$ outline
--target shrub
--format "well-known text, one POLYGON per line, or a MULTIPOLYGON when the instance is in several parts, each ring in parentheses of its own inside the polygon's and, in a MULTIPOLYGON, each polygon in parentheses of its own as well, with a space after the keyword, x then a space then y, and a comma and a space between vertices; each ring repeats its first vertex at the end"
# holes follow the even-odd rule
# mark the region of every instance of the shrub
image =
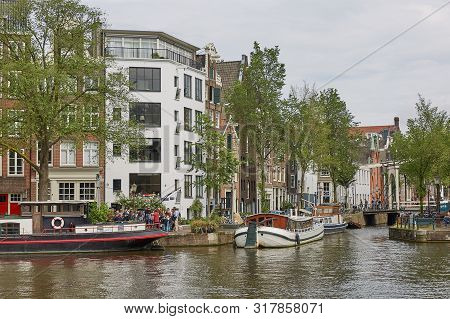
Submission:
POLYGON ((193 219, 197 219, 201 217, 201 214, 203 209, 203 205, 199 199, 195 199, 192 204, 190 208, 193 213, 193 219))
POLYGON ((202 233, 200 234, 207 233, 211 233, 215 232, 218 228, 219 226, 217 222, 211 220, 203 219, 197 219, 191 221, 191 232, 194 233, 202 233))
POLYGON ((91 203, 89 207, 88 219, 91 224, 103 223, 108 221, 111 212, 110 211, 108 207, 105 203, 102 203, 99 207, 97 203, 91 203))

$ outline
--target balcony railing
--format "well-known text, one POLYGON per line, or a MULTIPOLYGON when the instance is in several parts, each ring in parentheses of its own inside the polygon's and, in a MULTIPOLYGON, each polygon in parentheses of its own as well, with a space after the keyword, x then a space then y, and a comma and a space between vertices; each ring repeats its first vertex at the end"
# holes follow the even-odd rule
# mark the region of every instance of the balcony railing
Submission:
POLYGON ((138 48, 114 47, 105 47, 105 55, 111 57, 121 58, 140 59, 168 59, 191 67, 196 69, 201 70, 203 66, 201 62, 197 61, 175 52, 167 49, 138 48))

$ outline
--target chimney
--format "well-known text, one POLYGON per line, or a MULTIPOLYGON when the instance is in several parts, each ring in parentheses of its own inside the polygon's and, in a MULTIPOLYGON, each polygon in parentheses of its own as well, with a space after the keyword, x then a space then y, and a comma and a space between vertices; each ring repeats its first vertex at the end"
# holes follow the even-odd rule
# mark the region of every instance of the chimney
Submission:
POLYGON ((242 56, 241 63, 242 64, 245 66, 248 66, 248 59, 247 55, 243 54, 242 56))
POLYGON ((397 129, 399 129, 399 117, 394 117, 394 124, 397 129))

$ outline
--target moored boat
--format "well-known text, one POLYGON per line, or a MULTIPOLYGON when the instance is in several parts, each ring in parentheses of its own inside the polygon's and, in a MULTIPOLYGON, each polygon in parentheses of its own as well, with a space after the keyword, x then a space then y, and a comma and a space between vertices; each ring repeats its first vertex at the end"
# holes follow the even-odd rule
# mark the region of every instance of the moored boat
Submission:
POLYGON ((347 223, 344 220, 342 215, 339 211, 339 205, 319 205, 314 208, 313 213, 315 223, 316 222, 324 225, 324 231, 326 235, 335 233, 344 232, 347 227, 347 223))
POLYGON ((289 216, 273 213, 259 214, 252 215, 246 218, 246 225, 236 230, 234 237, 236 247, 243 248, 257 248, 261 247, 268 248, 272 248, 291 247, 322 239, 324 232, 324 227, 320 224, 314 223, 312 217, 294 216, 289 216))
POLYGON ((0 254, 58 253, 67 253, 125 251, 144 249, 157 239, 167 236, 167 233, 158 230, 148 229, 145 223, 109 224, 88 225, 84 214, 87 204, 83 202, 26 202, 23 206, 29 206, 30 210, 23 211, 21 217, 7 217, 0 218, 0 254), (51 228, 39 228, 43 225, 51 225, 51 228), (39 212, 39 218, 35 217, 39 212))

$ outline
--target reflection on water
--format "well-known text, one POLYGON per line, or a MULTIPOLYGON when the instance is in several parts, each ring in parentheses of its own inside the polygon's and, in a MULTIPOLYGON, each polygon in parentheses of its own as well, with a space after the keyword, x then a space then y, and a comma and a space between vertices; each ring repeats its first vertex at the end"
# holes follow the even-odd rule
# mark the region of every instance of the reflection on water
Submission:
POLYGON ((296 248, 255 250, 234 249, 230 246, 181 249, 170 249, 160 252, 146 252, 113 254, 0 257, 0 297, 5 298, 297 298, 403 298, 411 297, 434 298, 448 298, 450 286, 449 244, 418 244, 390 241, 387 237, 387 228, 368 228, 361 230, 349 230, 345 233, 325 237, 322 241, 312 243, 296 248))

